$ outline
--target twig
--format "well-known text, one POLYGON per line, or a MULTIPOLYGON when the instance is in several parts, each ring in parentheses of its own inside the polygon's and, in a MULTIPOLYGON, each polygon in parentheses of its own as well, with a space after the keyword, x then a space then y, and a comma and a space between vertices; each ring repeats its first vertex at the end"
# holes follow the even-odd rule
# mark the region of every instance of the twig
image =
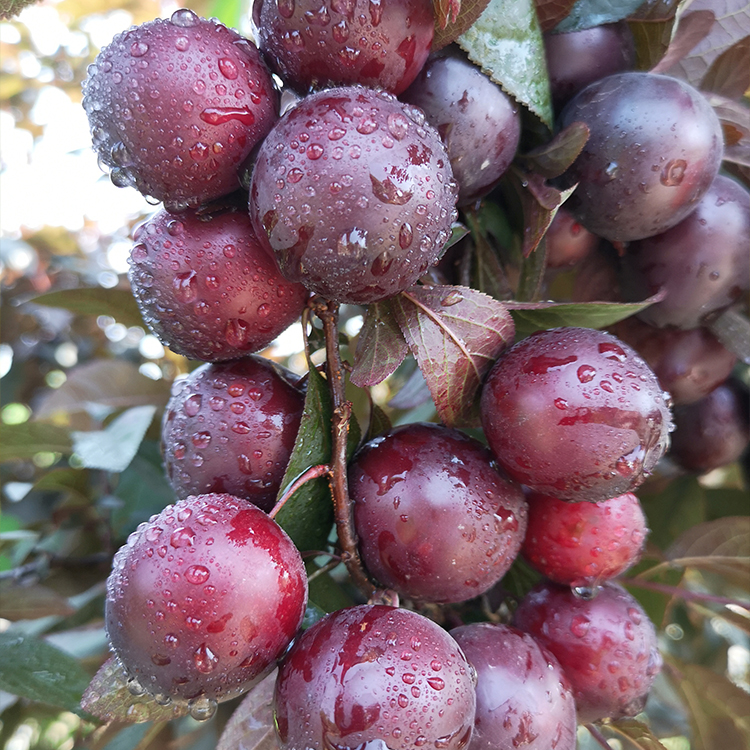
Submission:
POLYGON ((585 726, 592 736, 603 749, 608 750, 612 750, 612 746, 608 742, 607 740, 597 727, 593 724, 587 723, 585 726))
POLYGON ((750 609, 750 602, 733 599, 673 586, 645 580, 638 578, 628 578, 618 580, 622 585, 628 585, 667 594, 675 597, 687 600, 715 603, 723 605, 733 605, 742 607, 746 609, 750 609))
POLYGON ((327 475, 330 471, 330 466, 327 464, 320 464, 309 468, 301 474, 290 484, 269 513, 270 518, 274 518, 290 498, 298 489, 311 480, 327 475))

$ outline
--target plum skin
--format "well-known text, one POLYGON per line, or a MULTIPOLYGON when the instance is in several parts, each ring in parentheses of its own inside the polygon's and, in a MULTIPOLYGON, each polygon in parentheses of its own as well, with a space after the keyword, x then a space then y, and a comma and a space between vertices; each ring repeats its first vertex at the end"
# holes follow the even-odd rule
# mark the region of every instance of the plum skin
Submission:
POLYGON ((514 626, 529 633, 555 656, 571 683, 575 697, 579 723, 586 723, 605 718, 615 719, 635 715, 643 709, 649 690, 662 665, 655 628, 635 598, 619 585, 609 582, 602 585, 591 599, 580 599, 570 588, 551 583, 541 583, 534 587, 521 602, 514 616, 514 626))
POLYGON ((130 256, 130 283, 144 320, 161 341, 178 354, 203 361, 218 361, 236 359, 264 348, 299 317, 309 295, 302 285, 289 282, 279 272, 273 259, 257 239, 248 216, 243 213, 225 213, 206 220, 189 210, 177 216, 162 210, 136 230, 130 256))
POLYGON ((309 96, 285 113, 260 147, 252 174, 249 207, 256 233, 274 254, 284 276, 333 301, 366 304, 395 295, 412 285, 441 256, 456 214, 457 188, 446 151, 436 131, 426 121, 420 109, 401 103, 388 93, 354 86, 328 89, 309 96))
POLYGON ((105 616, 107 631, 113 648, 131 678, 153 695, 190 700, 202 695, 222 702, 248 689, 270 669, 299 628, 307 603, 307 579, 301 556, 285 532, 263 512, 246 501, 224 494, 207 494, 184 499, 143 523, 116 555, 107 586, 105 616))
POLYGON ((497 361, 486 379, 481 398, 482 425, 492 452, 509 477, 535 491, 567 500, 600 502, 638 487, 668 447, 671 419, 668 404, 654 374, 632 349, 610 334, 597 330, 569 327, 538 332, 512 346, 497 361))
POLYGON ((168 208, 180 210, 239 189, 238 168, 257 142, 264 137, 278 117, 279 99, 270 74, 254 45, 220 23, 200 18, 188 9, 176 10, 170 19, 156 19, 119 34, 98 55, 83 86, 83 104, 89 119, 94 146, 102 163, 111 168, 111 180, 119 186, 132 185, 142 192, 166 203, 168 208))
POLYGON ((380 605, 361 605, 332 612, 303 633, 294 643, 282 664, 277 679, 275 701, 277 733, 282 750, 326 750, 333 747, 387 747, 391 750, 411 750, 420 746, 460 750, 467 746, 472 733, 476 703, 473 671, 455 640, 438 625, 413 611, 380 605))
POLYGON ((530 635, 510 626, 483 622, 456 627, 450 631, 477 672, 477 705, 474 731, 468 750, 510 750, 521 747, 531 750, 576 750, 576 711, 571 686, 556 658, 530 635))
POLYGON ((581 120, 589 126, 590 136, 580 155, 561 179, 565 185, 579 184, 566 205, 588 230, 611 241, 631 241, 655 235, 675 225, 689 214, 708 189, 717 174, 723 154, 723 136, 718 118, 705 98, 689 85, 670 77, 646 73, 628 72, 613 75, 590 84, 567 104, 560 117, 560 128, 581 120))
POLYGON ((354 506, 354 522, 360 541, 360 550, 367 570, 384 585, 409 598, 434 602, 455 602, 467 600, 487 591, 506 573, 518 553, 526 530, 527 510, 521 489, 501 476, 489 451, 477 441, 456 430, 433 424, 413 423, 392 430, 366 444, 354 458, 349 468, 349 487, 354 506))
POLYGON ((230 363, 202 365, 186 378, 175 382, 172 395, 165 411, 162 427, 162 448, 167 475, 176 495, 181 498, 208 492, 230 493, 247 499, 267 511, 272 508, 296 438, 304 403, 304 393, 293 384, 293 375, 268 360, 254 355, 230 363))

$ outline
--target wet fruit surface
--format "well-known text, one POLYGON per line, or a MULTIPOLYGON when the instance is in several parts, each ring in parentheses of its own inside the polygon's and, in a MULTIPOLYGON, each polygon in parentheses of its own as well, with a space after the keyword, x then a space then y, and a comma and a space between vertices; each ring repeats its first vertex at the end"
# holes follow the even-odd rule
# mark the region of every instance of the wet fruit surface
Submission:
POLYGON ((257 240, 248 216, 243 213, 226 213, 205 221, 190 211, 177 216, 161 211, 136 230, 130 257, 130 283, 144 319, 154 333, 176 353, 195 359, 213 361, 235 359, 265 347, 278 335, 298 319, 308 295, 303 286, 289 282, 281 276, 272 258, 257 240))
POLYGON ((645 518, 637 497, 630 493, 597 503, 583 503, 565 502, 549 496, 532 493, 528 495, 529 509, 529 523, 523 547, 523 555, 539 572, 556 582, 573 586, 592 586, 600 582, 617 576, 629 568, 639 559, 648 531, 645 518))
POLYGON ((608 717, 634 716, 642 710, 649 690, 662 665, 654 627, 636 599, 621 587, 612 583, 605 584, 595 592, 593 598, 580 598, 569 588, 550 583, 543 583, 536 586, 524 599, 515 613, 514 624, 531 635, 554 654, 572 685, 575 697, 579 722, 584 723, 608 717))
POLYGON ((132 679, 163 702, 169 698, 192 699, 201 696, 221 702, 249 688, 255 679, 270 668, 297 631, 304 613, 307 597, 307 579, 300 555, 284 531, 257 507, 230 495, 208 494, 182 500, 141 525, 115 557, 113 569, 107 583, 106 626, 112 646, 132 679))
POLYGON ((259 46, 285 81, 300 92, 330 84, 362 84, 373 87, 381 87, 396 94, 401 93, 415 78, 428 56, 434 33, 432 6, 428 0, 329 0, 258 0, 253 8, 259 46))
POLYGON ((436 131, 425 122, 422 112, 413 106, 401 104, 390 94, 359 87, 341 87, 315 93, 287 112, 263 143, 255 163, 250 191, 250 212, 258 235, 268 241, 284 276, 336 301, 364 304, 388 297, 412 285, 441 255, 455 216, 456 186, 446 151, 436 131))
POLYGON ((546 263, 549 268, 560 268, 572 266, 589 256, 595 249, 601 240, 576 221, 572 214, 563 208, 560 208, 553 219, 545 236, 546 250, 546 263))
POLYGON ((538 492, 569 500, 601 501, 634 489, 641 484, 668 446, 671 421, 668 404, 654 374, 631 348, 605 332, 579 328, 560 328, 539 332, 517 343, 498 360, 488 376, 482 395, 482 425, 493 453, 510 477, 538 492))
POLYGON ((583 150, 565 176, 567 183, 579 185, 566 205, 588 230, 611 241, 628 241, 655 235, 678 223, 689 214, 708 189, 718 171, 723 152, 723 138, 720 124, 707 100, 696 90, 676 79, 645 73, 623 73, 610 76, 588 86, 569 102, 561 114, 561 127, 576 121, 586 122, 591 134, 583 150))
POLYGON ((381 583, 407 597, 434 602, 452 602, 470 599, 486 591, 506 573, 519 551, 526 527, 527 509, 521 490, 501 476, 489 452, 477 441, 458 431, 432 424, 416 423, 397 428, 365 445, 355 458, 349 469, 350 494, 354 502, 354 519, 366 568, 381 583))
POLYGON ((103 164, 110 168, 112 181, 119 186, 133 185, 145 194, 166 202, 168 207, 183 208, 230 192, 240 187, 236 174, 243 159, 270 128, 278 116, 278 97, 268 71, 253 44, 217 22, 199 18, 190 10, 180 9, 169 20, 158 19, 121 33, 104 49, 90 68, 83 90, 94 146, 103 164))
POLYGON ((170 481, 178 497, 209 492, 227 492, 247 499, 268 511, 272 507, 299 428, 304 399, 303 393, 293 385, 282 369, 259 357, 252 356, 232 363, 204 365, 176 384, 165 413, 162 429, 162 442, 165 466, 170 481))
POLYGON ((337 611, 324 618, 297 639, 280 669, 276 691, 276 718, 278 734, 283 750, 323 750, 353 748, 408 750, 421 747, 449 750, 467 748, 471 736, 475 711, 474 673, 455 640, 435 623, 411 611, 378 605, 363 605, 337 611))
POLYGON ((468 750, 492 750, 518 748, 529 750, 574 750, 576 746, 576 716, 575 703, 569 682, 554 656, 540 645, 529 635, 509 626, 486 623, 475 623, 452 629, 450 633, 457 641, 477 673, 477 706, 474 732, 468 750))

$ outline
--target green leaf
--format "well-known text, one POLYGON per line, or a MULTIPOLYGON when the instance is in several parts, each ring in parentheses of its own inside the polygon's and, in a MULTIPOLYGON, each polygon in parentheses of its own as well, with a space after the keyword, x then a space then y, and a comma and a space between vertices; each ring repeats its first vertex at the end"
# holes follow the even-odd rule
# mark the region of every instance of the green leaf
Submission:
POLYGON ((0 0, 0 20, 11 19, 17 15, 27 6, 32 4, 38 0, 0 0))
POLYGON ((392 311, 389 300, 368 305, 365 315, 364 323, 359 335, 353 368, 350 379, 352 383, 360 387, 372 386, 382 381, 396 370, 408 353, 409 349, 392 311))
POLYGON ((90 496, 89 487, 89 476, 88 472, 76 469, 55 469, 44 474, 34 485, 32 491, 55 491, 64 493, 82 501, 88 501, 90 496))
POLYGON ((17 425, 2 425, 2 441, 0 441, 0 462, 30 458, 41 452, 56 452, 66 454, 72 453, 72 443, 68 430, 60 427, 42 422, 27 422, 17 425))
POLYGON ((0 633, 0 689, 12 694, 34 701, 60 707, 81 714, 80 703, 81 697, 89 682, 89 677, 79 664, 77 660, 42 640, 10 632, 0 633))
POLYGON ((231 28, 239 28, 247 11, 244 0, 213 0, 209 6, 207 16, 216 18, 225 25, 231 28))
POLYGON ((554 121, 544 47, 540 28, 533 0, 515 0, 511 3, 501 0, 491 0, 486 9, 473 25, 458 39, 458 43, 467 53, 470 59, 507 92, 531 110, 551 129, 554 121))
MULTIPOLYGON (((280 489, 278 497, 282 496, 287 487, 299 476, 310 467, 329 463, 331 456, 331 429, 332 407, 326 379, 312 366, 308 378, 306 398, 299 430, 280 489)), ((274 517, 301 551, 324 548, 333 522, 333 507, 331 493, 327 477, 319 477, 308 482, 298 489, 274 517)))
POLYGON ((649 727, 641 722, 634 719, 624 718, 607 723, 607 728, 616 734, 627 739, 632 750, 668 750, 654 735, 649 727))
POLYGON ((589 302, 581 303, 532 302, 528 303, 511 301, 505 304, 513 317, 518 337, 526 336, 538 330, 567 326, 587 327, 597 329, 606 327, 635 314, 661 299, 661 295, 655 295, 641 302, 632 303, 589 302))
POLYGON ((489 229, 485 228, 485 218, 498 219, 499 210, 493 211, 490 207, 497 208, 496 204, 484 203, 481 214, 475 214, 471 211, 466 212, 467 222, 470 226, 474 249, 471 268, 471 287, 476 289, 498 300, 509 299, 512 295, 512 291, 504 270, 500 262, 498 255, 487 236, 489 229))
POLYGON ((135 697, 127 688, 127 677, 118 659, 112 655, 101 667, 84 691, 81 701, 82 708, 87 712, 105 722, 142 723, 153 721, 165 721, 187 715, 188 711, 186 703, 174 702, 168 706, 158 705, 148 693, 135 697))
POLYGON ((50 588, 39 584, 35 584, 28 586, 19 586, 0 588, 0 617, 11 621, 28 620, 51 616, 69 616, 75 612, 67 598, 50 588))
POLYGON ((151 423, 156 412, 156 406, 139 406, 126 410, 102 431, 80 432, 76 431, 72 433, 75 451, 86 468, 102 469, 111 472, 121 472, 125 470, 136 454, 146 432, 151 423))
POLYGON ((567 17, 554 29, 556 33, 576 31, 622 20, 636 11, 644 0, 578 0, 567 17))
POLYGON ((69 289, 52 292, 31 299, 31 303, 52 307, 66 309, 77 314, 97 316, 102 315, 108 315, 127 327, 136 326, 145 328, 138 306, 131 292, 123 289, 107 289, 99 287, 69 289))

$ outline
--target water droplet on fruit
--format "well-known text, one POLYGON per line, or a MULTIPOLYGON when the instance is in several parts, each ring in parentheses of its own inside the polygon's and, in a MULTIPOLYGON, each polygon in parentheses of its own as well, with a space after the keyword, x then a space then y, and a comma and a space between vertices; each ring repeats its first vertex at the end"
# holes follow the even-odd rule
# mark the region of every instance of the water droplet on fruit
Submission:
POLYGON ((614 342, 603 342, 598 344, 598 351, 608 359, 616 361, 621 363, 627 361, 627 355, 624 349, 614 342))
POLYGON ((170 20, 175 25, 181 27, 189 27, 199 25, 199 17, 192 11, 188 9, 179 9, 172 14, 170 20))
POLYGON ((162 706, 169 706, 172 702, 172 698, 168 694, 162 693, 155 693, 153 696, 154 701, 158 704, 162 706))
POLYGON ((210 571, 205 566, 199 565, 190 565, 185 572, 185 578, 189 583, 197 585, 205 583, 210 576, 210 571))
POLYGON ((438 677, 431 677, 427 678, 427 682, 433 689, 438 691, 442 690, 445 686, 444 680, 438 677))
POLYGON ((580 382, 585 384, 593 380, 596 375, 596 369, 589 365, 581 365, 577 371, 577 376, 580 382))
POLYGON ((173 219, 168 221, 166 225, 167 232, 171 237, 177 236, 183 233, 184 229, 184 224, 180 221, 176 219, 173 219))
POLYGON ((132 678, 127 681, 127 688, 131 695, 135 696, 139 696, 144 694, 146 690, 140 683, 137 678, 132 678))
POLYGON ((684 159, 670 160, 664 167, 661 172, 660 181, 663 185, 668 187, 679 186, 683 180, 687 166, 687 162, 684 159))
POLYGON ((200 112, 200 119, 205 122, 212 125, 219 125, 231 121, 237 121, 246 126, 252 126, 255 122, 255 117, 252 111, 247 107, 234 108, 232 107, 209 107, 200 112))
POLYGON ((411 225, 407 222, 401 225, 399 232, 399 246, 403 249, 407 249, 411 244, 413 240, 413 230, 411 225))
POLYGON ((568 405, 568 403, 565 399, 561 398, 555 398, 554 403, 555 407, 561 410, 563 410, 567 409, 568 405))
POLYGON ((407 707, 409 703, 409 699, 406 695, 402 693, 403 694, 399 694, 398 699, 397 697, 398 704, 401 708, 405 708, 407 707))
POLYGON ((174 294, 177 300, 184 303, 194 302, 198 296, 198 286, 197 273, 193 270, 176 274, 173 280, 173 288, 174 294))
POLYGON ((586 601, 594 599, 598 591, 596 587, 582 586, 577 586, 572 588, 573 594, 578 598, 586 601))
POLYGON ((140 42, 134 42, 130 48, 130 52, 131 56, 136 57, 142 57, 148 53, 149 49, 148 43, 140 42))
POLYGON ((230 80, 235 80, 238 76, 238 70, 234 62, 228 58, 219 58, 218 65, 220 71, 224 77, 230 80))
POLYGON ((184 36, 180 36, 175 41, 175 48, 179 51, 186 51, 189 46, 189 39, 184 36))
POLYGON ((369 134, 375 131, 378 127, 377 121, 370 115, 366 115, 360 121, 356 128, 359 133, 365 135, 369 134))
POLYGON ((323 155, 324 149, 319 143, 313 143, 308 146, 306 150, 306 154, 309 159, 314 161, 318 159, 323 155))
POLYGON ((181 548, 191 546, 193 546, 195 537, 195 532, 189 527, 186 526, 177 528, 170 536, 170 545, 175 548, 181 548))
POLYGON ((202 643, 195 651, 193 657, 194 663, 197 669, 202 673, 207 674, 213 671, 217 666, 219 662, 219 659, 217 655, 213 653, 206 643, 202 643))
POLYGON ((202 402, 202 396, 199 394, 193 394, 185 401, 183 409, 187 416, 192 417, 196 416, 200 410, 202 402))
POLYGON ((132 165, 132 157, 123 142, 117 142, 112 147, 110 151, 110 156, 115 165, 122 167, 126 167, 132 165))
POLYGON ((215 714, 219 705, 216 700, 205 696, 201 696, 191 700, 188 704, 188 709, 191 717, 195 720, 201 722, 211 719, 215 714))
POLYGON ((224 332, 227 343, 232 347, 240 348, 246 345, 250 336, 250 327, 246 321, 236 318, 228 320, 224 332))
POLYGON ((570 630, 573 635, 579 638, 583 637, 587 634, 590 627, 590 620, 583 615, 577 615, 572 618, 570 625, 570 630))
POLYGON ((390 133, 396 140, 401 140, 408 134, 409 123, 408 119, 401 113, 391 113, 387 118, 387 126, 390 133))
POLYGON ((165 644, 170 648, 175 649, 179 646, 179 639, 177 635, 171 633, 165 634, 164 640, 165 644))
POLYGON ((616 162, 610 162, 605 168, 604 172, 609 182, 610 181, 615 180, 618 174, 619 166, 616 162))

